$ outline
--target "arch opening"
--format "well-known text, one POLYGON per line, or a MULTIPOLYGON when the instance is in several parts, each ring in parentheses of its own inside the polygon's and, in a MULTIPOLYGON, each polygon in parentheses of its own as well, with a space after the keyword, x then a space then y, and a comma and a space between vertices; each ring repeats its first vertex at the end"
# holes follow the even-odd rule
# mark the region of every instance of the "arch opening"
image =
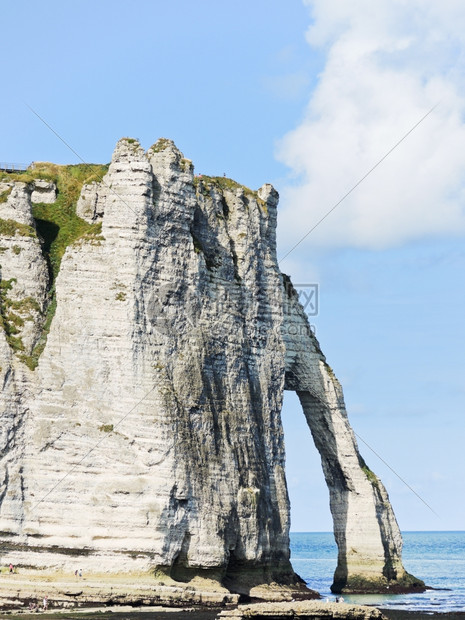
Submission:
POLYGON ((291 532, 333 532, 332 518, 329 505, 328 489, 323 474, 320 456, 315 446, 297 394, 293 391, 285 390, 283 395, 282 420, 285 440, 286 460, 286 477, 291 509, 291 532))

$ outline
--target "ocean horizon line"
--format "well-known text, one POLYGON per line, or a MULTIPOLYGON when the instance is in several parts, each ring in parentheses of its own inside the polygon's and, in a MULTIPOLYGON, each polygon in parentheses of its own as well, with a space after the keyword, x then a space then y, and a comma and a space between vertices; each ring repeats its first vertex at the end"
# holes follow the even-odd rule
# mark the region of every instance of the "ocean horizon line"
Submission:
MULTIPOLYGON (((433 534, 450 533, 465 533, 465 530, 457 530, 401 530, 401 533, 429 533, 433 534)), ((333 534, 333 530, 323 530, 305 531, 301 530, 297 531, 291 530, 289 534, 333 534)))

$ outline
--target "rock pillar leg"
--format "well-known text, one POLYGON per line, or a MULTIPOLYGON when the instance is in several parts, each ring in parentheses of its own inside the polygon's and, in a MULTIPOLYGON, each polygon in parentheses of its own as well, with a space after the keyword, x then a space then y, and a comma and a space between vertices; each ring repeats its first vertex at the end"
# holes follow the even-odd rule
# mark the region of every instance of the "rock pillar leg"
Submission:
POLYGON ((380 480, 368 467, 359 453, 355 437, 347 419, 341 387, 328 365, 323 360, 319 360, 320 380, 318 389, 297 390, 308 424, 321 457, 323 470, 330 494, 330 507, 334 522, 334 533, 338 548, 338 563, 332 587, 333 592, 381 592, 385 591, 398 592, 424 589, 424 583, 407 573, 401 562, 402 538, 386 491, 380 480))
POLYGON ((298 395, 322 462, 322 467, 329 490, 331 512, 333 517, 335 538, 338 546, 338 562, 332 587, 333 592, 390 592, 421 591, 425 589, 424 583, 406 572, 402 563, 402 538, 386 491, 380 480, 368 467, 359 453, 355 437, 348 421, 341 387, 325 359, 297 294, 288 277, 283 275, 283 294, 284 321, 282 332, 286 348, 286 372, 285 389, 295 391, 298 395))

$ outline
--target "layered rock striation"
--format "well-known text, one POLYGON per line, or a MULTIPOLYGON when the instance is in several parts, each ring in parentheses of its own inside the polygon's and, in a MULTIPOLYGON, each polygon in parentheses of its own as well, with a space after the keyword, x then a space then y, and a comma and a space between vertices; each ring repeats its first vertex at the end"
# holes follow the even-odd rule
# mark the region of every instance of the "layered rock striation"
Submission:
POLYGON ((169 140, 161 139, 145 153, 136 140, 123 139, 118 143, 106 176, 83 185, 73 215, 89 228, 65 250, 58 273, 44 259, 51 242, 37 234, 30 195, 43 192, 48 206, 57 186, 50 182, 7 180, 0 187, 2 234, 2 317, 4 330, 0 330, 2 393, 2 440, 0 456, 0 526, 3 563, 70 570, 83 563, 88 571, 152 571, 159 576, 186 583, 199 575, 220 581, 232 592, 250 593, 259 584, 281 583, 297 589, 304 587, 289 562, 289 504, 285 476, 284 440, 280 416, 284 389, 296 390, 320 455, 329 491, 339 556, 334 591, 421 587, 402 567, 400 534, 385 489, 361 458, 345 410, 341 388, 326 362, 292 286, 279 269, 276 254, 277 192, 268 184, 254 192, 226 178, 194 177, 193 166, 169 140), (29 317, 17 322, 16 347, 7 312, 27 300, 29 317), (34 350, 39 364, 29 363, 34 350))

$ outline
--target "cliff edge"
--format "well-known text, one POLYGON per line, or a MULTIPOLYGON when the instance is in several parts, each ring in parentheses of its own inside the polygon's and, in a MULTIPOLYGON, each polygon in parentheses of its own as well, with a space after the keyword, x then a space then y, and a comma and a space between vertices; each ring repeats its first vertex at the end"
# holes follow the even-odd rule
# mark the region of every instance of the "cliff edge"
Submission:
POLYGON ((194 177, 193 167, 170 140, 162 139, 145 152, 135 139, 121 139, 108 168, 38 165, 23 176, 3 174, 0 186, 1 284, 0 377, 3 387, 0 404, 0 521, 1 563, 69 571, 83 565, 88 572, 150 571, 158 577, 185 584, 200 576, 218 581, 231 592, 252 595, 274 583, 304 591, 304 585, 291 568, 289 545, 289 503, 285 475, 284 439, 280 415, 284 389, 296 391, 318 450, 328 486, 339 557, 333 587, 334 592, 421 589, 425 585, 404 571, 401 558, 402 538, 383 485, 361 458, 346 414, 341 386, 328 365, 290 282, 279 270, 276 254, 277 193, 270 184, 254 192, 226 178, 194 177))

